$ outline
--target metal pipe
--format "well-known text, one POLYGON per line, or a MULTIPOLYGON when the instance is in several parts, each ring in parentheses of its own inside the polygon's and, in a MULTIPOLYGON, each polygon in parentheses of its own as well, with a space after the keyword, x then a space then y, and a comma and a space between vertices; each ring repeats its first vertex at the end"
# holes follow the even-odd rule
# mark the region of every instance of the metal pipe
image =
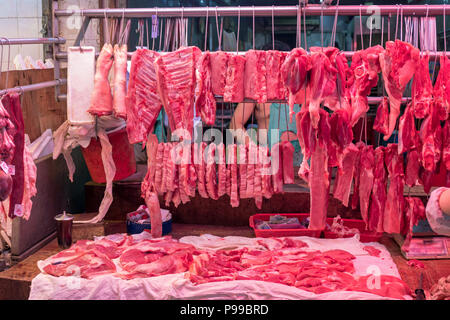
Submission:
POLYGON ((35 44, 63 44, 67 41, 63 38, 9 38, 11 39, 5 38, 7 39, 4 38, 0 39, 0 45, 14 45, 35 44))
POLYGON ((0 90, 0 95, 2 95, 6 93, 15 92, 20 92, 18 93, 38 90, 50 87, 53 87, 63 85, 67 83, 67 79, 57 79, 55 80, 54 80, 27 85, 14 87, 15 88, 11 88, 0 90))
MULTIPOLYGON (((442 51, 439 51, 435 52, 428 52, 429 58, 431 59, 437 57, 435 56, 439 57, 445 54, 450 58, 450 51, 446 52, 442 51)), ((55 59, 62 60, 67 60, 68 55, 67 52, 60 52, 55 55, 55 59)), ((346 58, 352 58, 355 53, 355 51, 343 51, 344 54, 346 58)), ((127 55, 130 60, 134 52, 128 52, 127 55)), ((240 55, 245 55, 246 51, 241 51, 237 53, 240 55)), ((100 52, 96 52, 96 57, 98 57, 100 52)), ((426 52, 421 52, 421 56, 422 55, 426 54, 426 52)), ((169 53, 167 52, 159 52, 162 54, 169 53)))
MULTIPOLYGON (((154 8, 98 9, 68 10, 70 9, 55 10, 55 16, 70 16, 76 14, 81 14, 85 17, 98 18, 104 18, 105 14, 109 17, 142 18, 148 18, 155 14, 161 17, 193 17, 197 17, 214 16, 216 12, 216 7, 198 7, 155 8, 154 8)), ((272 16, 272 11, 275 16, 296 16, 298 11, 297 6, 249 6, 235 7, 217 7, 217 14, 220 16, 237 16, 238 12, 243 16, 262 16, 272 16)), ((342 5, 337 8, 339 16, 355 16, 360 14, 363 16, 370 16, 374 14, 384 15, 397 14, 399 7, 398 5, 342 5)), ((428 16, 439 16, 443 15, 444 5, 402 5, 403 15, 410 16, 425 16, 428 9, 428 16)), ((303 8, 306 15, 311 16, 317 16, 322 14, 326 16, 334 16, 336 12, 336 6, 331 6, 323 7, 320 5, 308 5, 303 8)))

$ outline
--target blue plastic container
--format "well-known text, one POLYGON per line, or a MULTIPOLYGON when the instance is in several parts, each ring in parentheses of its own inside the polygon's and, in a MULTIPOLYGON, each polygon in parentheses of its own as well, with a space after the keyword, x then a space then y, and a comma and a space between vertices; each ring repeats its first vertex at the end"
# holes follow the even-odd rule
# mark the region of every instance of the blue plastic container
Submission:
MULTIPOLYGON (((151 224, 149 223, 141 224, 143 223, 136 223, 129 220, 127 220, 127 233, 130 234, 138 234, 144 231, 145 230, 151 230, 151 224)), ((172 219, 171 219, 167 221, 162 223, 162 235, 166 235, 172 232, 172 219)))

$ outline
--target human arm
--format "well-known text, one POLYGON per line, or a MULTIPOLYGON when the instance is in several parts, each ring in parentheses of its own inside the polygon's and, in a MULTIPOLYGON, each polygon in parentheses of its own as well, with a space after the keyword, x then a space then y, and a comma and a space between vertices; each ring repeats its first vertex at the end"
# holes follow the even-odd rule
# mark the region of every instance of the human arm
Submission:
POLYGON ((449 215, 450 215, 450 188, 449 188, 442 192, 439 199, 439 204, 440 208, 444 214, 449 215))
POLYGON ((245 129, 245 123, 247 122, 254 111, 256 104, 254 103, 239 103, 236 108, 230 123, 230 129, 235 131, 236 138, 239 143, 248 143, 248 135, 245 129))

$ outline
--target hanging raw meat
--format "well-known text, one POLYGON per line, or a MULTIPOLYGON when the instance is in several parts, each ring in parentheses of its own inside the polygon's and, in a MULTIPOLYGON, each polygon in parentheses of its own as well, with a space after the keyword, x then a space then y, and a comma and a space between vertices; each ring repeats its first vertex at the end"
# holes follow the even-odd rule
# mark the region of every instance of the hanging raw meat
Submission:
POLYGON ((348 206, 348 204, 355 168, 357 165, 356 161, 358 158, 359 149, 352 143, 344 149, 342 157, 341 164, 338 169, 338 172, 334 186, 334 190, 333 193, 334 197, 342 202, 344 206, 348 206))
POLYGON ((331 139, 332 143, 329 149, 329 167, 335 167, 339 165, 338 154, 342 154, 344 149, 352 142, 353 138, 353 132, 352 128, 350 124, 350 114, 345 110, 341 109, 335 111, 331 116, 330 121, 331 135, 331 139))
POLYGON ((410 151, 414 147, 416 146, 417 136, 417 132, 415 126, 413 111, 412 103, 409 103, 399 121, 398 145, 398 150, 399 154, 410 151))
POLYGON ((403 157, 398 154, 398 144, 389 144, 385 153, 385 163, 388 171, 389 185, 383 220, 383 227, 385 232, 390 233, 401 233, 403 220, 404 200, 403 196, 404 190, 404 180, 403 157))
POLYGON ((347 113, 346 118, 349 118, 350 122, 352 115, 352 98, 350 89, 349 84, 349 79, 351 75, 351 71, 349 67, 348 62, 343 52, 338 50, 335 48, 331 48, 327 51, 331 62, 336 68, 337 70, 335 91, 325 98, 323 104, 330 109, 335 112, 347 113))
POLYGON ((433 93, 434 101, 433 105, 437 114, 439 120, 443 121, 447 119, 450 111, 450 61, 446 55, 442 55, 440 58, 440 70, 433 89, 433 93))
POLYGON ((272 146, 271 151, 271 155, 272 177, 272 181, 273 189, 274 193, 282 193, 283 191, 283 157, 282 143, 277 143, 272 146))
POLYGON ((214 52, 210 52, 211 77, 211 84, 213 95, 224 96, 224 92, 226 84, 227 71, 228 65, 228 61, 230 57, 229 53, 222 51, 218 51, 214 52))
POLYGON ((442 160, 446 167, 447 171, 450 171, 450 119, 447 119, 443 128, 443 135, 442 133, 443 139, 443 145, 442 160))
POLYGON ((260 162, 262 166, 261 171, 261 182, 262 194, 264 198, 269 199, 272 197, 273 191, 272 183, 271 162, 269 151, 268 147, 264 146, 259 146, 259 162, 260 162))
POLYGON ((226 158, 225 147, 224 143, 220 143, 219 145, 218 143, 216 150, 218 160, 218 197, 220 197, 226 194, 226 181, 227 177, 226 166, 226 158))
POLYGON ((246 61, 245 65, 244 82, 244 90, 245 98, 252 99, 259 103, 265 103, 267 100, 267 91, 266 68, 266 51, 256 50, 250 50, 246 52, 245 57, 246 61))
POLYGON ((316 230, 321 230, 325 229, 329 195, 329 185, 328 159, 326 147, 318 143, 311 156, 311 167, 308 179, 309 180, 310 194, 310 220, 309 229, 316 230))
POLYGON ((239 195, 241 199, 248 198, 247 195, 246 189, 247 185, 246 183, 247 171, 247 149, 245 145, 243 144, 239 144, 238 147, 237 154, 237 158, 239 170, 238 183, 239 181, 239 195))
POLYGON ((216 101, 213 93, 211 80, 212 76, 211 71, 211 55, 208 51, 201 54, 196 70, 196 81, 197 81, 195 93, 196 98, 195 101, 195 107, 197 116, 201 116, 203 122, 208 125, 212 125, 215 123, 216 109, 216 101))
POLYGON ((266 54, 266 68, 267 90, 267 100, 284 100, 286 97, 286 90, 283 79, 282 75, 281 68, 286 58, 287 53, 275 50, 269 50, 266 54))
POLYGON ((369 224, 369 202, 373 187, 374 179, 375 154, 374 151, 373 146, 369 145, 365 146, 361 153, 359 167, 359 193, 360 207, 361 215, 365 223, 367 228, 369 224))
POLYGON ((430 172, 434 172, 441 157, 442 137, 442 130, 438 116, 436 111, 437 109, 435 104, 433 104, 430 110, 430 113, 425 119, 422 123, 419 134, 422 145, 421 155, 422 165, 425 170, 430 172))
POLYGON ((215 157, 216 151, 216 143, 212 143, 207 147, 206 170, 205 178, 206 184, 206 188, 208 195, 211 199, 218 200, 217 174, 215 157))
POLYGON ((414 114, 416 118, 423 118, 429 114, 430 105, 433 101, 433 87, 430 76, 429 69, 429 57, 428 53, 425 55, 421 56, 420 60, 415 73, 412 85, 411 93, 412 97, 412 106, 414 110, 414 114))
POLYGON ((162 105, 158 92, 156 73, 154 62, 159 55, 157 52, 146 49, 137 49, 132 55, 128 89, 126 99, 127 127, 128 138, 131 144, 140 142, 145 144, 147 137, 153 130, 157 118, 161 111, 162 105))
POLYGON ((402 96, 407 84, 411 79, 415 72, 419 63, 420 54, 419 50, 408 43, 396 39, 395 42, 391 41, 386 42, 386 51, 379 53, 379 59, 385 87, 389 97, 390 106, 389 121, 389 127, 388 134, 383 137, 386 142, 390 137, 395 128, 397 119, 400 114, 400 108, 402 96))
POLYGON ((383 97, 383 98, 379 105, 378 106, 375 120, 374 121, 373 129, 383 134, 383 135, 387 135, 389 131, 389 110, 388 99, 387 97, 383 97))
POLYGON ((296 101, 296 95, 301 91, 303 91, 303 98, 305 95, 307 73, 311 68, 311 60, 309 55, 304 49, 300 48, 296 48, 289 52, 284 61, 281 68, 281 73, 283 81, 289 95, 290 118, 291 121, 294 114, 294 110, 293 108, 295 103, 305 103, 304 99, 299 99, 302 101, 296 101))
POLYGON ((111 115, 113 112, 113 99, 110 84, 108 78, 110 70, 114 61, 113 58, 114 51, 111 44, 105 43, 101 51, 97 60, 96 66, 96 70, 94 80, 94 87, 93 91, 91 95, 91 103, 88 112, 96 116, 100 116, 111 115))
POLYGON ((420 155, 419 148, 415 148, 411 150, 407 153, 407 164, 405 172, 405 184, 411 187, 418 185, 419 176, 420 168, 420 155))
POLYGON ((329 97, 333 95, 336 91, 336 82, 338 70, 335 67, 330 60, 328 54, 332 54, 336 48, 328 48, 310 47, 311 55, 311 68, 307 85, 306 95, 309 102, 308 108, 310 113, 313 128, 317 129, 320 118, 320 104, 324 102, 329 97))
POLYGON ((412 238, 413 232, 413 227, 418 224, 419 220, 426 219, 426 214, 424 205, 421 199, 416 197, 405 197, 405 209, 404 220, 405 218, 404 229, 402 234, 406 235, 405 240, 402 246, 402 251, 409 252, 409 245, 412 238))
POLYGON ((263 166, 261 162, 261 160, 259 156, 260 155, 258 146, 256 146, 256 161, 255 165, 254 186, 254 194, 255 204, 258 209, 262 208, 263 195, 262 188, 262 176, 263 166))
POLYGON ((201 142, 198 146, 198 163, 197 166, 196 164, 198 176, 197 174, 198 180, 198 191, 201 197, 205 198, 209 198, 206 189, 205 175, 206 171, 205 151, 207 146, 206 142, 201 142))
POLYGON ((257 161, 257 146, 251 139, 248 145, 247 169, 246 172, 247 173, 246 178, 246 187, 247 197, 250 198, 254 198, 254 183, 255 169, 255 165, 257 161))
MULTIPOLYGON (((9 210, 8 214, 11 219, 17 216, 23 216, 25 213, 22 205, 26 181, 25 180, 25 161, 24 157, 25 147, 25 132, 24 123, 19 94, 8 94, 2 98, 1 103, 8 114, 10 120, 14 127, 7 130, 4 127, 4 137, 8 139, 9 135, 12 139, 12 141, 3 141, 2 144, 7 144, 10 146, 6 149, 13 153, 2 159, 5 163, 14 167, 15 174, 12 177, 12 189, 9 196, 9 210)), ((9 182, 7 178, 5 182, 9 182)))
POLYGON ((198 59, 200 58, 201 52, 197 47, 184 47, 179 50, 162 55, 156 58, 155 62, 159 95, 169 120, 169 124, 173 134, 179 128, 178 136, 183 137, 188 141, 191 137, 193 125, 194 105, 194 91, 196 82, 195 71, 198 59))
POLYGON ((236 144, 232 144, 227 146, 228 156, 228 166, 230 166, 231 181, 230 202, 231 206, 233 207, 237 207, 239 206, 238 179, 238 175, 237 152, 237 146, 236 144))
POLYGON ((246 60, 244 56, 238 54, 234 54, 229 57, 228 61, 228 65, 226 73, 226 81, 223 98, 224 98, 224 102, 232 102, 236 103, 244 101, 244 82, 245 66, 246 60))
POLYGON ((321 230, 325 229, 329 195, 330 180, 328 160, 328 150, 331 144, 329 116, 327 112, 323 109, 319 110, 320 120, 319 118, 318 129, 313 129, 311 118, 308 110, 302 109, 296 116, 297 126, 298 130, 297 133, 304 157, 300 170, 299 175, 307 181, 310 189, 310 220, 309 229, 316 230, 321 230), (311 164, 309 170, 308 159, 311 164))
POLYGON ((351 111, 352 109, 351 125, 354 126, 358 121, 369 109, 367 96, 370 95, 371 89, 377 85, 378 81, 378 73, 382 70, 379 61, 379 55, 384 52, 384 48, 378 45, 366 49, 355 52, 352 58, 348 83, 351 99, 351 111))
POLYGON ((385 207, 387 196, 387 175, 385 167, 385 147, 380 146, 375 149, 375 154, 374 179, 370 204, 369 217, 369 230, 377 232, 383 232, 384 230, 383 226, 384 218, 385 207))
POLYGON ((125 119, 127 118, 126 109, 126 84, 127 62, 127 44, 120 45, 120 46, 116 44, 114 47, 114 80, 113 87, 114 91, 113 100, 113 106, 114 116, 125 119))
POLYGON ((294 166, 293 161, 293 157, 295 149, 290 141, 283 141, 281 144, 282 151, 283 171, 283 180, 284 184, 293 184, 294 182, 294 172, 293 168, 294 166))
POLYGON ((362 141, 360 141, 356 143, 356 147, 358 148, 358 152, 357 157, 355 162, 354 177, 353 188, 353 192, 351 200, 351 206, 353 210, 357 209, 357 208, 359 201, 360 196, 359 194, 360 176, 360 172, 362 168, 361 156, 363 151, 366 146, 362 141))

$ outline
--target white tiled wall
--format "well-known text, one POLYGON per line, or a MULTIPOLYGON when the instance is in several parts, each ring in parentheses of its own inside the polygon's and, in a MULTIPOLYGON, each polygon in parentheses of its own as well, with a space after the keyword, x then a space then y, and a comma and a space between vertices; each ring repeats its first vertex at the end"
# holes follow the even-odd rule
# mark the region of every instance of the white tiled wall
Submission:
MULTIPOLYGON (((42 37, 41 31, 42 27, 42 0, 0 0, 0 37, 15 38, 29 38, 42 37)), ((30 56, 34 59, 43 59, 43 45, 15 45, 10 47, 10 68, 13 68, 13 59, 19 52, 23 57, 30 56)), ((8 66, 8 56, 9 46, 5 45, 3 48, 2 70, 6 70, 8 66)))
MULTIPOLYGON (((42 37, 41 31, 42 27, 42 0, 0 0, 0 37, 15 38, 31 38, 42 37)), ((10 67, 13 68, 13 59, 19 52, 24 59, 27 56, 31 56, 34 60, 43 59, 43 45, 15 45, 10 47, 10 67)), ((79 30, 71 28, 71 25, 67 23, 67 18, 60 18, 59 21, 60 36, 66 38, 66 44, 61 46, 61 50, 66 51, 67 47, 72 46, 77 36, 79 30)), ((98 51, 100 41, 98 23, 98 19, 92 19, 88 29, 82 42, 82 45, 94 46, 98 51)), ((60 9, 64 9, 74 5, 80 8, 98 8, 98 0, 59 0, 58 5, 60 9)), ((8 46, 3 46, 3 59, 1 64, 2 70, 6 70, 8 63, 8 46)))

